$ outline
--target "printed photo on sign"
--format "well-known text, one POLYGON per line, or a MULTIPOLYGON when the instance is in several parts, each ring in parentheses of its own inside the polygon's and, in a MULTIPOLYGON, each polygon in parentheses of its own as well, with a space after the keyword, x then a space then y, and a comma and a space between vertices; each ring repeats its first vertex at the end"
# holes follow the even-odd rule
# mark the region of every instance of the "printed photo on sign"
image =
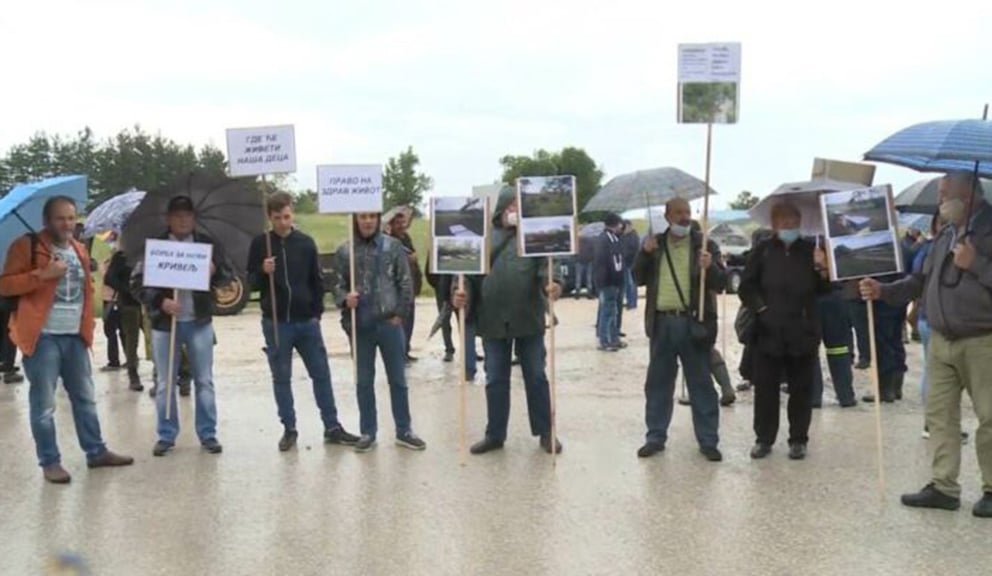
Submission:
POLYGON ((465 197, 432 197, 430 203, 432 247, 433 251, 432 264, 432 272, 438 274, 484 274, 487 270, 488 261, 486 257, 489 220, 488 204, 485 198, 465 197))
POLYGON ((714 43, 710 44, 679 44, 678 113, 678 123, 700 123, 733 124, 737 122, 739 114, 740 58, 740 43, 714 43))
POLYGON ((380 165, 325 165, 317 167, 318 202, 320 213, 350 213, 383 212, 382 169, 380 165))
POLYGON ((829 256, 831 277, 834 281, 900 273, 904 269, 899 246, 898 228, 893 209, 891 188, 886 185, 847 191, 820 194, 820 205, 829 256))
POLYGON ((575 233, 573 217, 551 217, 549 218, 534 218, 521 220, 521 229, 523 241, 523 255, 528 256, 541 256, 570 255, 574 253, 574 241, 575 233))
POLYGON ((227 129, 228 173, 235 177, 296 172, 295 135, 294 126, 290 125, 277 126, 227 129))
POLYGON ((575 199, 575 180, 573 176, 550 176, 548 177, 528 177, 518 179, 518 192, 520 215, 521 219, 572 216, 576 214, 575 199))
POLYGON ((204 292, 210 290, 211 267, 213 246, 211 244, 154 240, 148 239, 145 246, 145 255, 143 263, 144 287, 166 288, 204 292))

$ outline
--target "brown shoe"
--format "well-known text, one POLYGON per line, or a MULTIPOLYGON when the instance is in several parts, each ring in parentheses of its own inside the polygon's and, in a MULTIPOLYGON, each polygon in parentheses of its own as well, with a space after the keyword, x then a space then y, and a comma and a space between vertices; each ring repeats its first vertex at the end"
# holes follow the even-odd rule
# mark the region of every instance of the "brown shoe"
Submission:
POLYGON ((71 482, 71 476, 60 464, 56 463, 48 466, 43 467, 43 474, 46 481, 55 484, 67 484, 71 482))
POLYGON ((128 466, 133 464, 134 460, 132 457, 119 455, 108 450, 94 459, 88 461, 87 466, 92 469, 95 468, 128 466))

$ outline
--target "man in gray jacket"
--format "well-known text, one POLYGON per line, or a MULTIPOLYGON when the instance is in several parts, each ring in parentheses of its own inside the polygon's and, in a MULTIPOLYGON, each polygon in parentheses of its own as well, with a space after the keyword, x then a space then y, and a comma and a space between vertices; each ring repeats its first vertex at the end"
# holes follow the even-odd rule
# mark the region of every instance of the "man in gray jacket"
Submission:
POLYGON ((981 198, 981 188, 970 173, 955 173, 944 177, 939 183, 940 217, 947 224, 937 235, 920 272, 897 282, 882 284, 871 278, 860 282, 861 296, 868 301, 882 299, 893 304, 903 304, 922 296, 931 328, 931 337, 927 360, 929 387, 926 409, 926 419, 930 434, 933 480, 918 493, 902 495, 902 502, 905 506, 954 510, 960 508, 960 487, 958 483, 961 455, 961 397, 964 390, 970 394, 979 423, 976 439, 976 452, 983 479, 983 497, 972 509, 976 517, 992 518, 992 379, 992 277, 992 208, 981 198))
POLYGON ((414 450, 425 450, 426 444, 412 431, 405 369, 407 349, 403 322, 413 302, 413 287, 408 258, 400 241, 380 233, 380 213, 359 213, 353 217, 353 233, 356 279, 354 292, 350 290, 350 269, 349 246, 344 243, 337 252, 337 269, 341 271, 334 292, 337 305, 343 310, 345 329, 351 331, 351 309, 356 311, 357 349, 352 352, 357 355, 357 396, 360 413, 360 438, 354 448, 359 452, 368 452, 375 446, 377 431, 377 416, 375 394, 375 351, 379 349, 387 374, 398 445, 414 450))

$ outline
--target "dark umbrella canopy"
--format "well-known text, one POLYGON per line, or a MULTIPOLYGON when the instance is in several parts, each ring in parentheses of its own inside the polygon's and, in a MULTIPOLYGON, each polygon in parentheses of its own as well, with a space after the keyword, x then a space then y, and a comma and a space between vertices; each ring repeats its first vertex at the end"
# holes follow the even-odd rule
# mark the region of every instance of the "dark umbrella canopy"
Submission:
MULTIPOLYGON (((904 213, 923 214, 934 214, 938 208, 938 190, 940 178, 922 179, 902 191, 894 198, 894 203, 897 210, 904 213)), ((992 202, 992 180, 981 179, 981 184, 986 200, 992 202)))
POLYGON ((264 231, 264 219, 262 195, 257 189, 254 178, 232 178, 200 171, 195 171, 181 176, 171 185, 148 193, 123 227, 124 247, 128 261, 134 263, 143 260, 145 239, 162 237, 167 231, 166 215, 168 202, 175 196, 189 196, 193 202, 197 231, 209 236, 222 247, 231 267, 244 276, 251 240, 264 231))

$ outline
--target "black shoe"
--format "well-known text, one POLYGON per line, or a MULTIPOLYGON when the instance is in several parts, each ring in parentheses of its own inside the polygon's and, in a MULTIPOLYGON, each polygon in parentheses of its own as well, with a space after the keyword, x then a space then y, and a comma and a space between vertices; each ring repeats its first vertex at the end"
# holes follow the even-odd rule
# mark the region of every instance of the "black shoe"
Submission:
POLYGON ((972 512, 974 517, 985 518, 992 518, 992 492, 985 492, 982 498, 974 506, 972 512))
POLYGON ((723 392, 720 399, 720 405, 726 407, 733 405, 736 401, 736 394, 732 387, 730 387, 723 392))
POLYGON ((737 385, 736 390, 742 392, 751 390, 752 386, 750 382, 746 381, 743 382, 737 385))
POLYGON ((144 390, 144 388, 141 382, 139 374, 135 371, 133 372, 129 372, 128 376, 129 378, 129 390, 140 392, 144 390))
POLYGON ((374 448, 376 441, 374 437, 367 435, 362 435, 359 440, 355 443, 354 447, 355 451, 361 453, 365 453, 370 451, 374 448))
POLYGON ((417 362, 418 358, 408 354, 407 356, 406 354, 405 360, 407 364, 411 364, 417 362))
POLYGON ((15 384, 20 383, 24 381, 24 376, 16 372, 11 371, 3 374, 3 382, 6 384, 15 384))
POLYGON ((909 507, 939 509, 951 511, 959 510, 961 504, 960 499, 943 493, 936 489, 934 484, 930 483, 923 488, 920 492, 912 494, 906 494, 902 495, 901 500, 902 504, 909 507))
POLYGON ((446 351, 443 358, 443 362, 448 363, 450 363, 454 361, 454 351, 446 351))
POLYGON ((158 457, 164 456, 173 449, 173 444, 167 443, 163 441, 158 441, 153 448, 153 456, 158 457))
POLYGON ((687 396, 680 396, 678 399, 678 404, 681 405, 686 406, 690 406, 691 404, 690 398, 687 396))
POLYGON ((860 370, 865 370, 869 368, 870 366, 870 361, 866 359, 861 359, 863 360, 859 360, 855 365, 854 368, 860 370))
POLYGON ((325 430, 324 435, 325 443, 349 446, 355 446, 361 438, 346 431, 341 425, 329 430, 325 430))
POLYGON ((619 332, 619 337, 623 338, 627 338, 627 334, 623 332, 619 332))
POLYGON ((422 451, 426 449, 426 443, 411 431, 407 431, 406 433, 398 434, 395 441, 397 445, 406 448, 417 451, 422 451))
POLYGON ((180 396, 186 397, 190 396, 191 392, 191 380, 189 376, 183 376, 181 375, 178 380, 179 392, 180 396))
POLYGON ((848 402, 841 402, 840 405, 841 408, 847 408, 854 407, 858 405, 858 403, 856 399, 855 399, 848 402))
POLYGON ((109 364, 104 366, 99 370, 102 372, 114 372, 119 371, 124 367, 119 364, 109 364))
POLYGON ((769 445, 760 443, 756 443, 753 447, 750 452, 750 457, 753 459, 763 459, 770 455, 772 451, 772 447, 769 445))
POLYGON ((278 444, 278 448, 280 452, 286 452, 296 446, 298 436, 298 432, 295 430, 286 429, 278 444))
POLYGON ((719 462, 723 460, 722 454, 717 447, 700 447, 699 452, 703 454, 708 461, 713 462, 719 462))
POLYGON ((800 443, 791 443, 788 456, 792 460, 802 460, 806 458, 807 452, 807 448, 806 444, 800 443))
POLYGON ((638 458, 648 458, 664 451, 665 449, 665 445, 657 442, 647 441, 642 447, 638 449, 637 454, 638 458))
MULTIPOLYGON (((540 439, 540 445, 543 450, 549 454, 553 453, 552 452, 551 440, 550 435, 542 435, 540 439)), ((554 445, 554 449, 556 454, 561 454, 563 449, 562 444, 555 438, 554 445)))
POLYGON ((492 451, 504 449, 504 441, 498 441, 485 437, 484 439, 471 446, 470 453, 474 455, 480 455, 492 451))
POLYGON ((891 375, 889 382, 890 393, 894 400, 902 400, 903 396, 903 389, 905 372, 898 372, 891 375))
POLYGON ((218 442, 216 438, 212 438, 202 442, 201 445, 208 453, 213 454, 220 454, 223 450, 222 445, 218 442))

